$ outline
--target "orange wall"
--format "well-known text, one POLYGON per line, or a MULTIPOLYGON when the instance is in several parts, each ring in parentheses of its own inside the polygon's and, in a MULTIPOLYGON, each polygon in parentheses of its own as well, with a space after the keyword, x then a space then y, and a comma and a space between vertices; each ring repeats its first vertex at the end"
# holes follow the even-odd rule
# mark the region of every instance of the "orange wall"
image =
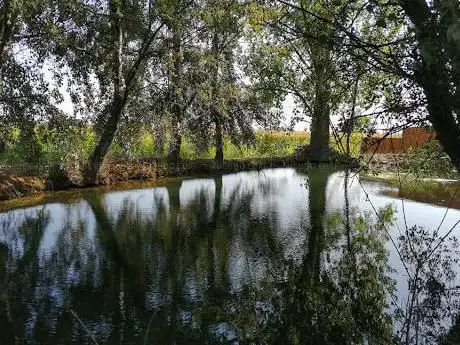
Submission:
POLYGON ((399 153, 406 153, 411 148, 416 148, 422 146, 426 143, 435 139, 436 136, 434 132, 421 127, 411 128, 403 130, 403 137, 388 137, 383 139, 379 138, 368 138, 362 141, 361 152, 384 154, 399 153))

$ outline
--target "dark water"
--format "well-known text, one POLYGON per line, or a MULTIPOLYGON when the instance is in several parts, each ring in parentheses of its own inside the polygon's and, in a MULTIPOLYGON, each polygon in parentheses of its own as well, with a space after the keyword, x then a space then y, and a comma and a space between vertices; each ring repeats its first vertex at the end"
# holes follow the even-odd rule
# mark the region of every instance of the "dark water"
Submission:
MULTIPOLYGON (((436 230, 445 213, 445 208, 408 201, 403 202, 381 195, 382 185, 350 179, 345 185, 345 173, 323 169, 313 169, 307 173, 293 169, 276 169, 204 178, 170 181, 163 186, 113 192, 87 191, 77 200, 58 202, 0 213, 0 344, 347 344, 388 343, 406 325, 396 315, 395 298, 404 306, 408 298, 408 276, 391 239, 398 239, 407 223, 436 230), (375 212, 387 207, 380 217, 375 212)), ((438 233, 447 232, 460 217, 460 212, 451 210, 446 215, 438 233)), ((415 337, 401 337, 409 344, 415 337)), ((452 322, 444 319, 445 331, 452 322)), ((430 327, 439 332, 443 329, 430 327)))

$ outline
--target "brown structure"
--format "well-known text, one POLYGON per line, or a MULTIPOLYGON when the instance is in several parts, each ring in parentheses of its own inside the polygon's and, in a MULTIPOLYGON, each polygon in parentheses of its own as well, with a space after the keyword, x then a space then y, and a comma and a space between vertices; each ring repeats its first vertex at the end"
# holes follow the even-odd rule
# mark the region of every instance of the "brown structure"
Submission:
POLYGON ((391 136, 383 138, 379 138, 375 137, 371 138, 365 138, 362 143, 361 148, 361 153, 392 154, 406 153, 411 149, 417 148, 422 146, 428 142, 432 141, 436 138, 436 134, 433 130, 422 127, 417 127, 413 128, 408 128, 404 130, 402 136, 391 136))

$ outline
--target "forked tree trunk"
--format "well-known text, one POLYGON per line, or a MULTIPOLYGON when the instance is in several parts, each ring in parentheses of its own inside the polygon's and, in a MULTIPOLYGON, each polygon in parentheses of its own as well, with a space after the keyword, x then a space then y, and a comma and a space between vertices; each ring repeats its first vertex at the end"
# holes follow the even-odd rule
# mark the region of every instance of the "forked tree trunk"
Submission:
POLYGON ((114 75, 113 82, 114 88, 112 102, 109 109, 109 116, 106 122, 101 136, 96 146, 87 163, 85 174, 85 182, 88 184, 96 184, 98 181, 98 174, 106 155, 113 141, 120 120, 121 114, 126 103, 127 91, 123 74, 123 31, 121 25, 121 3, 115 0, 112 0, 110 9, 113 20, 113 34, 114 46, 113 55, 114 61, 113 69, 114 75))

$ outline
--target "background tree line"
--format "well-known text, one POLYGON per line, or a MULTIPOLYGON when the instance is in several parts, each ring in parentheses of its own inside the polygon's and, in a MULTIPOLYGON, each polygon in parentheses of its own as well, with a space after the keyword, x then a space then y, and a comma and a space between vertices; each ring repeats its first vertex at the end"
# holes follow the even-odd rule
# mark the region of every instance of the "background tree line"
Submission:
POLYGON ((38 124, 55 130, 65 143, 74 128, 92 129, 95 135, 84 171, 88 182, 96 182, 98 172, 114 140, 127 147, 140 129, 151 131, 159 141, 168 133, 168 158, 173 161, 180 159, 184 135, 202 148, 214 147, 216 161, 223 161, 224 137, 239 145, 254 142, 254 127, 275 128, 283 122, 282 105, 288 96, 296 102, 293 122, 307 119, 311 124, 311 140, 303 158, 315 161, 327 161, 331 155, 331 137, 347 137, 339 149, 349 155, 351 133, 364 128, 371 132, 380 124, 387 124, 389 133, 413 124, 433 126, 444 149, 456 167, 460 167, 459 85, 460 75, 460 4, 454 0, 427 3, 423 0, 401 0, 394 2, 379 0, 276 0, 156 0, 3 0, 0 4, 0 146, 5 145, 16 130, 18 142, 32 158, 39 154, 35 138, 38 124), (56 105, 70 97, 74 114, 63 113, 56 105))

